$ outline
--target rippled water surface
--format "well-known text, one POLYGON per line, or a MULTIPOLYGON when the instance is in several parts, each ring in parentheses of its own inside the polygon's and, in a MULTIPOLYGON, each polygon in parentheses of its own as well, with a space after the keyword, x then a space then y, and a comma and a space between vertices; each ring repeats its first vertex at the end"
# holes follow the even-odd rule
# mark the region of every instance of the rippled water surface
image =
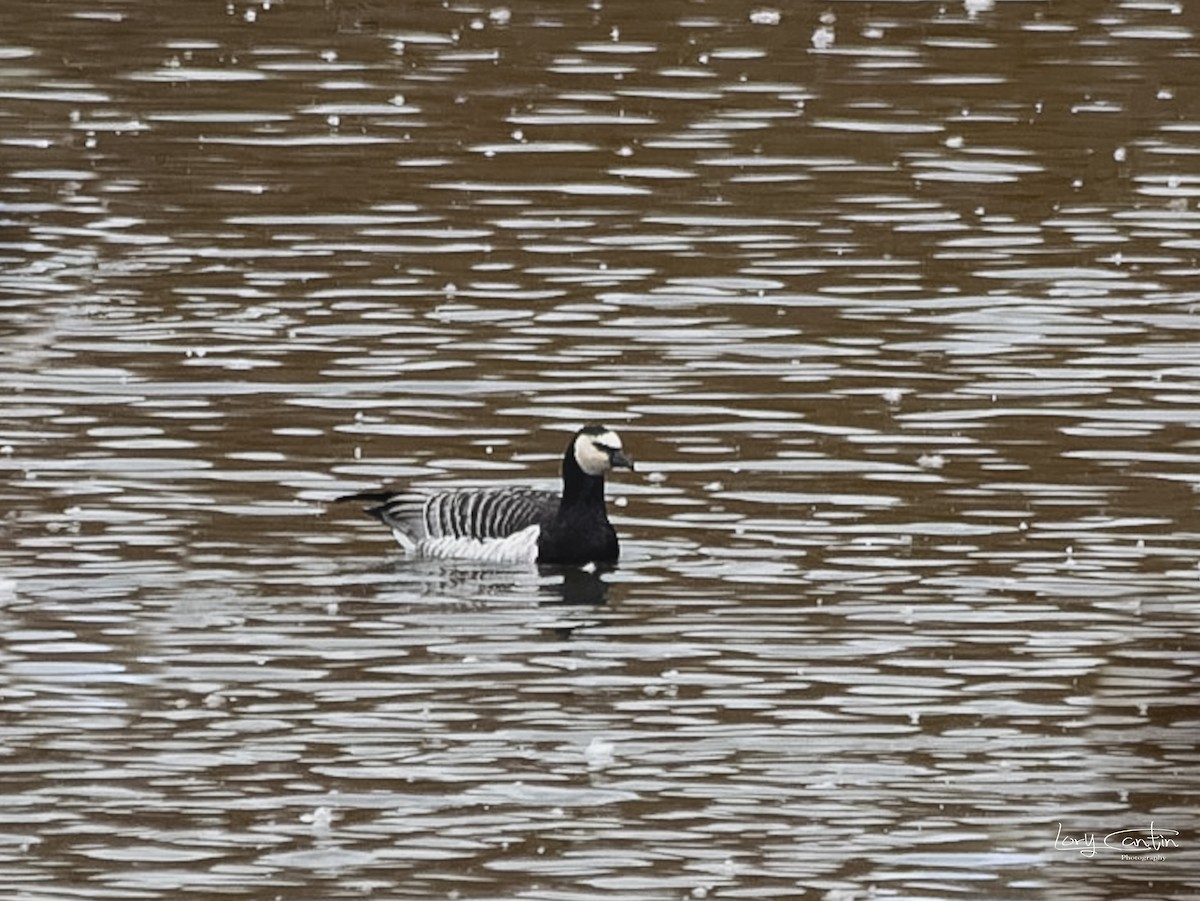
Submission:
POLYGON ((11 899, 323 898, 628 899, 1200 899, 1200 23, 1188 2, 744 3, 229 3, 12 0, 0 8, 0 624, 0 880, 11 899), (619 428, 640 469, 609 482, 624 558, 609 573, 406 560, 383 529, 334 497, 381 484, 553 483, 566 436, 594 419, 619 428))

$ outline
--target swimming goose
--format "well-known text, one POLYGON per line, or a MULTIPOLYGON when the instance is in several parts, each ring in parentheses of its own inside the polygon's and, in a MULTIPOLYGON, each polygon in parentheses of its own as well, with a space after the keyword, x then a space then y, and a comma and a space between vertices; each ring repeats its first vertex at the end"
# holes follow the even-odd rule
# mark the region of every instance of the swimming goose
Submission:
POLYGON ((557 564, 578 564, 615 562, 620 551, 617 536, 608 519, 604 498, 605 474, 613 468, 633 469, 633 461, 624 453, 619 435, 602 425, 589 425, 579 430, 568 443, 562 461, 562 494, 519 487, 456 490, 432 494, 404 492, 365 492, 338 499, 370 502, 365 511, 390 527, 400 544, 408 551, 423 556, 441 558, 468 558, 500 563, 535 562, 557 564))

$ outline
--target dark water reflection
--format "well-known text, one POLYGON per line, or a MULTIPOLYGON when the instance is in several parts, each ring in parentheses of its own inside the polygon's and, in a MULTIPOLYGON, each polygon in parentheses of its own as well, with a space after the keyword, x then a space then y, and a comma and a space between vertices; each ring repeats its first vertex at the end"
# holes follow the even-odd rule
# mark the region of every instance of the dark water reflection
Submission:
POLYGON ((71 2, 0 8, 0 372, 0 562, 0 879, 15 899, 209 897, 707 898, 1195 898, 1200 891, 1196 824, 1200 575, 1197 455, 1200 74, 1195 11, 1183 3, 833 3, 808 9, 681 2, 511 5, 71 2), (626 554, 613 572, 528 571, 402 560, 379 528, 329 499, 383 481, 459 484, 551 478, 565 434, 594 418, 619 426, 642 466, 611 486, 626 554), (1172 842, 1126 854, 1085 840, 1152 824, 1172 842))

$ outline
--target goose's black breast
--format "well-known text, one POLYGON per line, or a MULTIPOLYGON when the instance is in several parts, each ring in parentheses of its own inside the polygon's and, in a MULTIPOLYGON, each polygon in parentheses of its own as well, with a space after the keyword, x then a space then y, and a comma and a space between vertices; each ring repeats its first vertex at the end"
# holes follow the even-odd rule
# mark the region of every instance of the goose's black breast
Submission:
POLYGON ((615 562, 619 555, 619 545, 616 533, 602 509, 586 508, 579 510, 560 510, 559 514, 542 524, 538 542, 538 563, 577 564, 615 562))

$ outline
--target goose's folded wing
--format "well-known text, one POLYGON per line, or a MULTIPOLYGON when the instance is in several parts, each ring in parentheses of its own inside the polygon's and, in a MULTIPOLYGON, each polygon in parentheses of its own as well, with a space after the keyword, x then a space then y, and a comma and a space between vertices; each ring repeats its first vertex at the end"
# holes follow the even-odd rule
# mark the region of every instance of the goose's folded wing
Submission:
POLYGON ((485 539, 506 537, 541 522, 554 514, 559 504, 559 496, 553 492, 522 488, 468 489, 430 495, 410 492, 367 492, 341 497, 337 501, 354 501, 366 504, 366 512, 415 543, 430 538, 466 538, 485 539))
POLYGON ((465 490, 434 495, 426 500, 423 511, 425 533, 431 537, 475 538, 481 540, 506 537, 543 521, 554 513, 559 503, 558 495, 551 492, 522 488, 506 488, 485 490, 465 490))

